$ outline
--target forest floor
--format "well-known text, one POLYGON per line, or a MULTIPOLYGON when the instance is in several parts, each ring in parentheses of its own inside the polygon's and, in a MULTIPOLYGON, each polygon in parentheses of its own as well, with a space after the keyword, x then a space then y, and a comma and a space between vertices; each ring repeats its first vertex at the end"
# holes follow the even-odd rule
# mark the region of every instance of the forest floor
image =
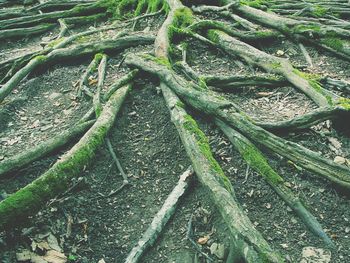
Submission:
MULTIPOLYGON (((119 158, 132 184, 114 196, 104 197, 123 184, 106 146, 100 149, 94 161, 75 182, 72 190, 54 199, 37 214, 22 224, 20 228, 0 234, 0 258, 3 263, 16 262, 16 254, 28 250, 42 242, 58 245, 71 262, 122 262, 146 229, 183 172, 191 165, 175 128, 171 122, 167 107, 155 81, 146 78, 139 80, 125 102, 109 136, 119 158)), ((26 78, 4 103, 0 113, 0 161, 51 137, 76 123, 92 105, 88 98, 77 100, 75 84, 92 58, 86 58, 80 61, 65 62, 37 71, 26 78)), ((300 262, 303 249, 307 247, 323 248, 323 244, 311 233, 257 173, 251 171, 219 130, 204 116, 192 112, 209 138, 213 154, 233 184, 239 202, 254 224, 272 246, 292 262, 300 262)), ((178 207, 174 216, 154 246, 147 253, 141 262, 194 262, 196 251, 186 237, 189 219, 193 216, 194 241, 207 236, 209 241, 202 245, 203 250, 217 262, 224 262, 209 251, 214 242, 224 246, 227 253, 229 245, 224 224, 204 188, 195 180, 178 207)), ((268 154, 270 164, 284 177, 291 189, 301 197, 335 243, 337 248, 331 255, 331 262, 350 262, 350 198, 326 182, 274 154, 268 154)), ((270 89, 252 87, 239 89, 236 93, 222 93, 239 104, 249 115, 269 120, 279 120, 303 114, 315 107, 310 100, 290 86, 270 89)), ((289 134, 288 139, 312 149, 333 160, 337 156, 350 157, 350 138, 334 130, 328 121, 300 134, 289 134)), ((260 72, 230 58, 221 52, 194 41, 189 46, 188 62, 198 74, 226 75, 245 72, 255 74, 260 72)), ((53 164, 73 143, 45 159, 38 161, 0 181, 1 199, 16 191, 36 178, 53 164)), ((313 48, 307 48, 315 65, 307 71, 350 81, 350 63, 342 61, 327 53, 313 48)), ((40 48, 39 42, 50 34, 44 34, 35 38, 0 42, 0 59, 5 59, 40 48)), ((297 46, 285 39, 260 47, 270 54, 282 54, 296 65, 306 64, 297 46)), ((123 53, 109 55, 106 87, 129 70, 124 66, 119 67, 122 57, 128 52, 150 52, 154 46, 126 49, 123 53)), ((137 26, 142 30, 151 24, 149 31, 155 31, 163 21, 164 17, 155 19, 149 18, 137 26)), ((199 257, 199 262, 206 262, 203 257, 199 257)), ((52 30, 51 35, 58 33, 52 30)))

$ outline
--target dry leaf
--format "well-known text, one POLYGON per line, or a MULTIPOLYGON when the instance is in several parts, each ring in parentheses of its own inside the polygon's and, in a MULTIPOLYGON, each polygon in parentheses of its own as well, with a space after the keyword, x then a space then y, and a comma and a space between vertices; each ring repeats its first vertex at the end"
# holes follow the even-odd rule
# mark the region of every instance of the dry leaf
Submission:
POLYGON ((44 259, 49 263, 66 263, 67 261, 67 257, 62 253, 55 250, 49 250, 45 256, 43 256, 43 260, 44 259))
POLYGON ((203 245, 207 243, 209 239, 209 236, 206 236, 199 238, 197 242, 198 244, 203 245))

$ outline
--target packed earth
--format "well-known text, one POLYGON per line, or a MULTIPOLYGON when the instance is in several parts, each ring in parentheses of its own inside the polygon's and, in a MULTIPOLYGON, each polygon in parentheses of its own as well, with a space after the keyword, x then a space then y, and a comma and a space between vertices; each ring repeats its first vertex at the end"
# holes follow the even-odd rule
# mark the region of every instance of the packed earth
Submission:
POLYGON ((345 263, 350 261, 350 0, 321 1, 263 0, 248 1, 222 0, 210 1, 164 0, 0 0, 0 262, 63 263, 67 262, 96 263, 142 262, 146 263, 259 262, 345 263))

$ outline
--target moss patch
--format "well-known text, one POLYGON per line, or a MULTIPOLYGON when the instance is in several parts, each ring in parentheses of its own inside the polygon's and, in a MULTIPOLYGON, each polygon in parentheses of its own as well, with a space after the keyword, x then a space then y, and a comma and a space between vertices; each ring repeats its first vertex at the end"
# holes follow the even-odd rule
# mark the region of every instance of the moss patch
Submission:
POLYGON ((186 115, 184 125, 183 123, 184 128, 194 135, 197 141, 197 143, 201 152, 205 158, 209 161, 210 167, 218 176, 218 180, 223 186, 226 189, 231 193, 233 193, 233 188, 230 181, 229 180, 225 175, 222 169, 218 163, 214 158, 210 149, 209 142, 207 138, 203 132, 201 131, 196 122, 190 115, 186 115))
POLYGON ((293 72, 294 73, 301 77, 309 82, 310 86, 325 97, 327 101, 330 106, 333 106, 334 104, 332 97, 327 94, 323 89, 323 88, 320 83, 321 76, 317 74, 313 74, 307 73, 302 72, 296 69, 294 69, 293 72))

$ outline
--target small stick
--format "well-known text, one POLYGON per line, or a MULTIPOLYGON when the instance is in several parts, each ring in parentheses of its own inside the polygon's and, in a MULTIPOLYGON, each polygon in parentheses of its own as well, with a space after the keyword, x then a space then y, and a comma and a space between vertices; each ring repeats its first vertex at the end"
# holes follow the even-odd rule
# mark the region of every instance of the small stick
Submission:
POLYGON ((152 222, 148 228, 144 233, 141 238, 130 252, 126 259, 123 263, 137 263, 142 257, 147 248, 153 245, 156 240, 162 231, 164 227, 174 213, 179 200, 184 194, 189 184, 189 180, 193 173, 191 166, 181 175, 179 180, 177 184, 173 190, 169 195, 165 201, 162 207, 153 219, 152 222))
POLYGON ((299 43, 298 45, 299 47, 302 52, 303 56, 304 56, 306 61, 309 65, 311 67, 313 67, 312 59, 311 58, 305 47, 302 43, 299 43))
POLYGON ((56 39, 60 39, 60 38, 64 37, 64 36, 67 32, 68 31, 68 27, 64 19, 58 19, 58 21, 60 25, 60 31, 56 39))
POLYGON ((118 159, 114 151, 113 147, 109 138, 107 137, 105 140, 109 151, 112 157, 112 158, 116 164, 118 169, 121 174, 123 178, 123 184, 129 184, 127 176, 122 167, 119 160, 118 159))
POLYGON ((89 75, 92 73, 97 66, 101 59, 100 56, 96 56, 96 54, 94 58, 88 66, 84 73, 79 81, 77 96, 80 97, 82 96, 82 91, 84 91, 87 95, 91 97, 91 94, 93 97, 93 93, 88 89, 86 85, 87 85, 89 75))
POLYGON ((101 91, 104 84, 105 77, 106 75, 107 59, 107 55, 104 54, 102 57, 101 61, 98 68, 98 82, 96 91, 93 97, 93 103, 95 111, 96 117, 100 117, 99 116, 102 110, 101 97, 101 91))

